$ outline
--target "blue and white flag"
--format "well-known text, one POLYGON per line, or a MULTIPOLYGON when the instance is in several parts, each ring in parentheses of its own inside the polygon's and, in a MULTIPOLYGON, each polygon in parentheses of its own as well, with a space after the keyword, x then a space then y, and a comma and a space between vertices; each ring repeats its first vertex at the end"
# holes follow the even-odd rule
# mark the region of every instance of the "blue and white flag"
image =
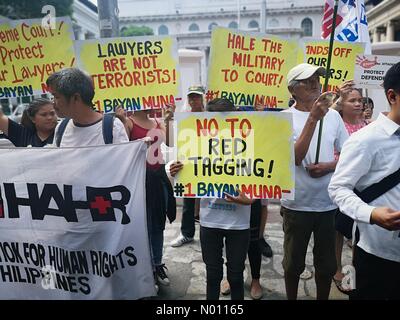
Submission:
MULTIPOLYGON (((347 42, 361 42, 365 43, 365 54, 371 54, 371 44, 368 29, 368 25, 364 0, 339 0, 338 10, 336 19, 335 40, 347 42)), ((334 6, 334 0, 326 0, 322 25, 322 38, 324 39, 329 38, 332 31, 332 27, 334 6)))

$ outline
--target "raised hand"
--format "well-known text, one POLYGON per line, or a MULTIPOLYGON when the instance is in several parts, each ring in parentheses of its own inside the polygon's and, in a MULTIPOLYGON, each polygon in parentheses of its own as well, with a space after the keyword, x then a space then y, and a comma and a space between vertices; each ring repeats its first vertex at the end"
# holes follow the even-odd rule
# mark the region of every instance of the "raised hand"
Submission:
POLYGON ((172 177, 176 177, 174 176, 183 168, 183 164, 181 162, 177 161, 173 162, 170 166, 170 174, 172 177))
POLYGON ((176 105, 174 104, 166 104, 166 107, 164 111, 164 121, 168 121, 174 118, 173 117, 173 116, 176 109, 176 105))
POLYGON ((332 100, 332 96, 336 94, 332 92, 324 92, 324 93, 320 95, 313 105, 310 112, 310 116, 314 118, 314 119, 318 121, 325 116, 325 115, 328 111, 329 107, 332 105, 333 101, 332 100))
POLYGON ((115 116, 119 119, 120 119, 123 124, 125 124, 127 120, 126 114, 125 111, 122 106, 118 106, 115 110, 115 116))

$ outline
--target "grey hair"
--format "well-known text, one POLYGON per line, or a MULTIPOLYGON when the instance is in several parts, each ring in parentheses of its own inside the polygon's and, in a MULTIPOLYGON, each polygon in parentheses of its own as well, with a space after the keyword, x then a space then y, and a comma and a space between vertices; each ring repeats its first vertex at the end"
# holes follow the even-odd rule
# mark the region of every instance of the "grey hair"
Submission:
POLYGON ((47 80, 46 83, 48 87, 52 87, 55 91, 65 96, 69 100, 74 94, 78 93, 81 97, 82 100, 86 105, 93 106, 92 100, 94 96, 94 87, 93 82, 90 76, 84 72, 79 69, 75 68, 65 68, 50 75, 47 80))
POLYGON ((288 87, 289 91, 293 90, 295 86, 296 86, 300 83, 299 82, 298 80, 292 80, 288 83, 288 87))

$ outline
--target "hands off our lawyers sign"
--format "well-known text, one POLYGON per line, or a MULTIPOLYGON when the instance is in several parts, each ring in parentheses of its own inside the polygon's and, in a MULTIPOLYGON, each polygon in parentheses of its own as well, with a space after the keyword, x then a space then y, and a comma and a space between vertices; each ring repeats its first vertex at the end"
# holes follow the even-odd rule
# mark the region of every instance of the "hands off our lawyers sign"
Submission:
MULTIPOLYGON (((332 56, 331 67, 329 71, 329 78, 328 91, 337 91, 338 87, 346 80, 354 79, 354 65, 357 55, 363 53, 365 44, 357 42, 346 42, 334 41, 332 56)), ((317 66, 327 67, 329 47, 329 40, 324 40, 311 39, 309 40, 303 40, 299 43, 303 48, 299 52, 299 63, 305 62, 317 66)), ((325 79, 321 77, 322 85, 325 79)))
POLYGON ((48 76, 53 73, 65 67, 72 67, 75 63, 75 57, 73 43, 73 36, 71 20, 66 17, 56 18, 55 29, 47 28, 43 28, 42 23, 42 19, 20 20, 3 20, 0 25, 0 98, 8 98, 28 96, 45 93, 47 89, 45 83, 48 76))
POLYGON ((208 112, 200 113, 176 113, 175 139, 177 146, 177 157, 184 165, 174 181, 174 191, 176 197, 223 198, 224 192, 235 194, 237 189, 246 193, 249 198, 272 199, 294 199, 294 162, 292 128, 292 119, 290 114, 274 112, 208 112))
POLYGON ((145 216, 145 169, 146 147, 143 142, 133 142, 124 144, 77 148, 36 148, 4 149, 0 150, 0 299, 135 299, 155 294, 145 216))
POLYGON ((178 56, 176 39, 169 37, 128 37, 126 38, 113 38, 76 41, 75 46, 79 67, 88 72, 92 77, 94 83, 95 93, 94 102, 97 109, 106 113, 115 111, 116 106, 121 106, 126 110, 162 109, 168 104, 172 104, 181 101, 180 86, 180 75, 178 71, 178 56))

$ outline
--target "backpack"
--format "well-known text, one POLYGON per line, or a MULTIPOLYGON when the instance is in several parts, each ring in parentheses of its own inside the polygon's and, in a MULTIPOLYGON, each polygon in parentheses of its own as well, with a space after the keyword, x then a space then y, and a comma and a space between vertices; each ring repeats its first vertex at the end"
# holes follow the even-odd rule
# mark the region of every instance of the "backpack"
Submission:
MULTIPOLYGON (((102 130, 104 142, 106 144, 112 144, 113 142, 113 130, 114 118, 115 118, 113 114, 105 114, 103 115, 102 124, 102 130)), ((64 118, 60 124, 56 133, 55 139, 57 147, 60 147, 62 137, 68 124, 70 120, 69 118, 64 118)))

